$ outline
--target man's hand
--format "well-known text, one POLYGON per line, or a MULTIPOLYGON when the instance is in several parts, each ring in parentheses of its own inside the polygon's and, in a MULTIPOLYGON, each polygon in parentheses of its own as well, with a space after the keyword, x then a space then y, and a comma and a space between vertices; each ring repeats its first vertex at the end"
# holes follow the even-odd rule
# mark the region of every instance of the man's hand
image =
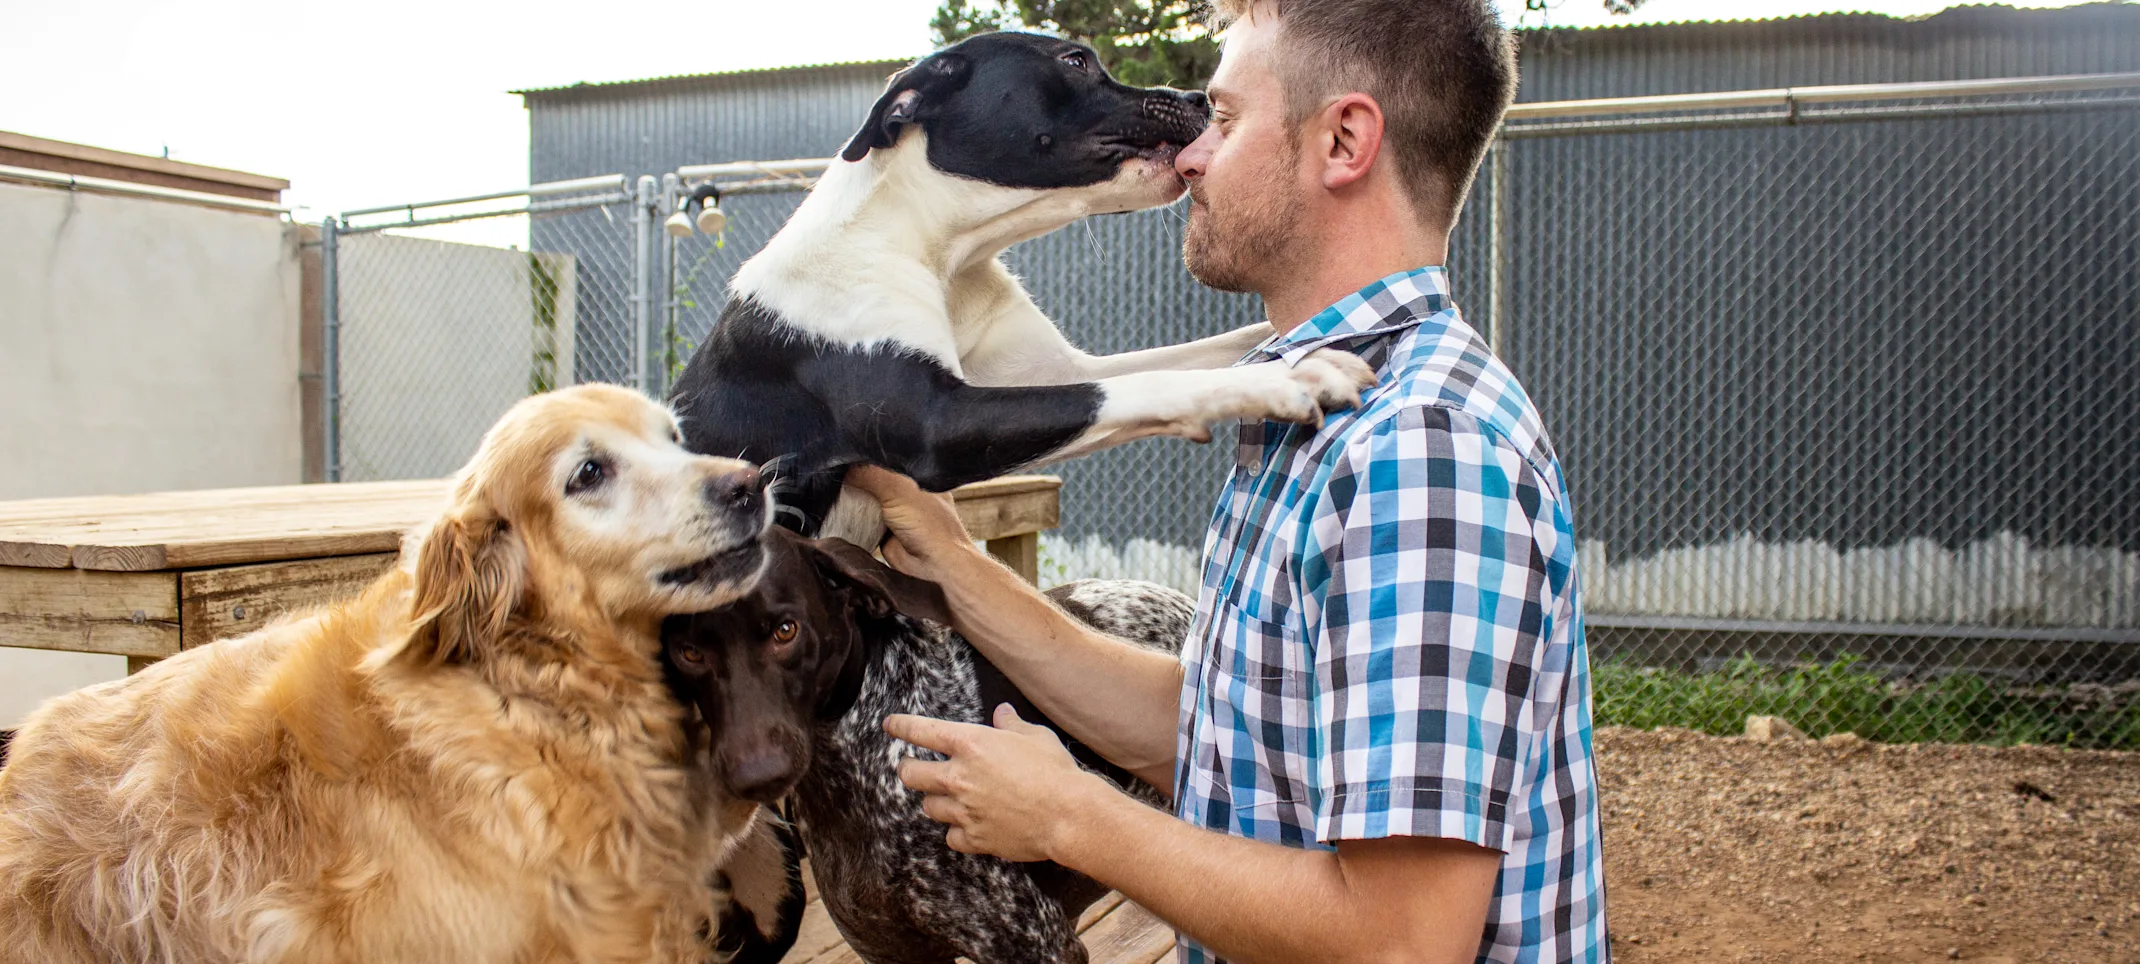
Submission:
POLYGON ((943 763, 911 758, 901 761, 898 775, 908 788, 925 794, 922 811, 932 819, 948 825, 946 844, 958 852, 989 854, 1013 861, 1052 860, 1068 818, 1087 809, 1078 802, 1095 792, 1114 792, 1100 778, 1081 769, 1051 729, 1023 721, 1007 703, 996 708, 994 728, 902 714, 887 716, 883 727, 890 736, 949 756, 943 763))
POLYGON ((1178 658, 1111 638, 1072 619, 1037 590, 972 542, 948 497, 925 492, 909 478, 880 468, 859 465, 848 472, 844 481, 878 499, 894 539, 883 546, 884 558, 899 571, 940 584, 956 630, 1010 678, 1022 693, 1066 733, 1155 786, 1172 787, 1182 672, 1178 658))
POLYGON ((941 583, 950 582, 960 563, 973 563, 976 556, 983 556, 965 530, 949 496, 923 491, 911 478, 873 465, 860 465, 850 469, 844 481, 876 498, 880 502, 884 521, 893 538, 881 550, 888 564, 909 575, 941 583))

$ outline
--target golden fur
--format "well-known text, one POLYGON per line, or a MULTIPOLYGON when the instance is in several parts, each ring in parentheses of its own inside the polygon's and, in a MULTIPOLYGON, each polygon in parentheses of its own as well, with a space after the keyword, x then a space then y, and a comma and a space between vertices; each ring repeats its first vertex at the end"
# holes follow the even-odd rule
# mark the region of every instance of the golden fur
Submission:
POLYGON ((659 668, 659 618, 723 605, 757 578, 764 512, 744 463, 690 455, 676 445, 674 416, 635 392, 590 385, 526 399, 493 428, 459 480, 450 507, 433 526, 413 532, 401 564, 354 600, 175 656, 131 677, 52 700, 22 726, 0 778, 0 961, 48 964, 113 961, 390 962, 705 961, 710 872, 751 821, 752 807, 721 796, 659 668), (566 487, 589 458, 610 460, 606 484, 574 496, 566 487), (723 477, 745 480, 751 497, 725 505, 707 493, 723 477), (680 586, 678 570, 717 557, 729 564, 680 586))

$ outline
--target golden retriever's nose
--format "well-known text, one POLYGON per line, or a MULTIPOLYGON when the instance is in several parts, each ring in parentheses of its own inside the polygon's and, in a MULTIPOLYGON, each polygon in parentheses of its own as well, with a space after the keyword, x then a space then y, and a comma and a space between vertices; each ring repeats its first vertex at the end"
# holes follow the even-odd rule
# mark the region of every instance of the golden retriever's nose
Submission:
POLYGON ((745 467, 708 478, 704 486, 704 497, 709 505, 722 509, 750 512, 757 511, 763 479, 755 467, 745 467))

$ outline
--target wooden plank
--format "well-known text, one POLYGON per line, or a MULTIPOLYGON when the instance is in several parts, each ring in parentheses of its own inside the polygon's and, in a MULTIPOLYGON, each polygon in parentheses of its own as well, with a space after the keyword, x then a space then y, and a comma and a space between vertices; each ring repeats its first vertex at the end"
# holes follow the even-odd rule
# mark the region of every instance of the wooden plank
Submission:
POLYGON ((1117 891, 1112 891, 1087 908, 1080 916, 1076 929, 1081 935, 1123 902, 1125 898, 1117 891))
POLYGON ((1174 946, 1174 931, 1150 912, 1132 902, 1124 901, 1082 934, 1092 964, 1152 964, 1169 954, 1174 946))
POLYGON ((172 511, 208 508, 294 506, 372 502, 401 499, 416 494, 444 494, 448 483, 442 479, 361 483, 311 484, 192 490, 140 494, 60 497, 0 502, 0 530, 35 522, 164 515, 172 511))
POLYGON ((399 482, 267 487, 123 496, 31 500, 0 504, 0 562, 19 565, 66 566, 124 571, 221 565, 397 550, 401 532, 431 516, 447 496, 449 483, 441 479, 399 482))
POLYGON ((795 943, 784 960, 797 961, 809 961, 838 954, 847 950, 843 938, 821 901, 811 901, 806 908, 795 943))
POLYGON ((191 571, 180 574, 179 599, 182 647, 189 648, 253 631, 284 614, 351 597, 395 564, 397 553, 377 553, 191 571))
POLYGON ((842 943, 812 958, 799 958, 792 954, 784 960, 794 960, 805 961, 809 964, 868 964, 858 954, 845 944, 842 943))
POLYGON ((142 571, 171 568, 191 568, 259 562, 380 553, 399 550, 404 531, 432 515, 427 512, 402 524, 367 530, 270 535, 190 542, 170 541, 155 547, 76 547, 72 560, 77 568, 122 571, 142 571))
POLYGON ((978 499, 1017 495, 1038 491, 1053 491, 1061 488, 1062 483, 1059 477, 1044 475, 1005 476, 970 484, 954 491, 954 497, 964 499, 969 498, 978 499))
POLYGON ((180 650, 177 575, 167 573, 108 573, 61 569, 0 567, 0 646, 151 657, 167 656, 180 650))
POLYGON ((1059 498, 1060 480, 1052 477, 1029 476, 1000 479, 953 491, 954 503, 963 524, 972 538, 985 541, 1053 529, 1059 524, 1059 498))
POLYGON ((1017 573, 1028 583, 1037 585, 1039 578, 1039 564, 1038 559, 1039 539, 1037 532, 988 540, 985 545, 986 551, 1017 573))
POLYGON ((71 549, 65 545, 30 542, 24 543, 0 542, 0 566, 47 568, 68 568, 71 564, 71 549))

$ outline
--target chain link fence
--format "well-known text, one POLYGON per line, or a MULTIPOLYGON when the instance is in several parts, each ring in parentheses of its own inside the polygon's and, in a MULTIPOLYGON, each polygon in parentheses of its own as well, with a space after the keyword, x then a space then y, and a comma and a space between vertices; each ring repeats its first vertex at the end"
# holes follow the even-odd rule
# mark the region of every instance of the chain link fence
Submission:
POLYGON ((442 477, 460 467, 498 415, 525 395, 582 381, 632 381, 634 350, 633 280, 648 219, 632 217, 635 199, 614 176, 491 196, 351 212, 326 224, 331 346, 329 477, 337 482, 442 477), (473 243, 432 236, 447 231, 491 242, 473 243), (500 210, 495 201, 521 202, 500 210))
MULTIPOLYGON (((1575 500, 1600 723, 1738 731, 1749 714, 1780 715, 1814 735, 1850 731, 1870 738, 2140 747, 2140 351, 2140 77, 1822 89, 1518 107, 1456 229, 1450 263, 1458 303, 1525 383, 1556 441, 1575 500)), ((680 171, 654 192, 634 235, 630 196, 536 218, 517 273, 483 287, 432 280, 444 256, 406 249, 418 267, 389 268, 398 240, 385 235, 369 258, 342 239, 345 366, 400 364, 409 381, 347 400, 346 461, 429 475, 451 470, 475 437, 431 461, 388 462, 382 452, 449 451, 435 420, 463 411, 476 433, 509 401, 508 373, 538 387, 546 337, 570 344, 557 384, 600 377, 663 393, 725 306, 727 279, 793 212, 809 182, 791 166, 734 164, 680 171), (350 338, 362 298, 377 306, 468 298, 511 305, 493 331, 455 316, 374 308, 373 333, 350 338), (672 235, 659 230, 695 183, 721 183, 725 233, 672 235), (386 360, 450 336, 452 357, 429 368, 386 360), (543 277, 558 277, 559 336, 543 335, 543 277), (635 282, 651 294, 649 320, 634 321, 635 282)), ((1181 208, 1091 219, 1013 249, 1008 258, 1042 307, 1083 347, 1105 353, 1189 340, 1261 320, 1255 299, 1204 290, 1180 268, 1181 208)), ((1194 591, 1204 530, 1231 458, 1226 435, 1210 446, 1154 439, 1064 465, 1063 528, 1043 539, 1043 581, 1126 575, 1194 591)))
POLYGON ((2131 89, 2038 81, 1993 93, 1830 104, 1806 95, 1759 107, 1593 120, 1567 116, 1511 122, 1480 199, 1492 209, 1485 246, 1500 252, 1487 283, 1494 343, 1537 400, 1565 460, 1577 505, 1590 640, 1598 663, 1601 718, 1734 731, 1748 713, 1783 715, 1816 735, 1847 730, 1886 740, 1978 740, 2140 747, 2140 356, 2128 350, 2140 326, 2140 103, 2131 89))

